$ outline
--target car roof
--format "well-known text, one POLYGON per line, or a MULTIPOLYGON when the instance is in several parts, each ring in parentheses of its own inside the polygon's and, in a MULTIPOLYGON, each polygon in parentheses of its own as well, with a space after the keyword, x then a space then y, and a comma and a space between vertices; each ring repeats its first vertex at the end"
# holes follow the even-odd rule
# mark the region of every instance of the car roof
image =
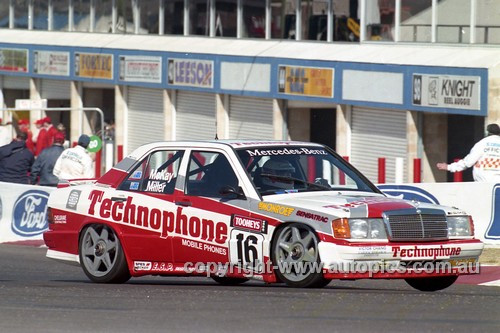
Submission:
POLYGON ((164 147, 166 148, 171 147, 194 148, 226 148, 229 146, 235 149, 242 148, 255 148, 269 146, 305 146, 324 147, 321 145, 316 143, 296 141, 263 140, 238 140, 226 139, 224 140, 204 140, 182 141, 164 141, 148 143, 139 147, 130 154, 129 157, 136 159, 141 157, 149 151, 160 147, 164 147))

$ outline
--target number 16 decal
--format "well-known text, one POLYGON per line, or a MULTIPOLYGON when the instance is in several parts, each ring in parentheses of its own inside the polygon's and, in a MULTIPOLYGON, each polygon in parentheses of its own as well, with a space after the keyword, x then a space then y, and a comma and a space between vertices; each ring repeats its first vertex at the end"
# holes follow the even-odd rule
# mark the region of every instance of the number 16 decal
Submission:
POLYGON ((264 235, 253 233, 235 229, 233 229, 231 233, 230 246, 229 252, 230 256, 230 260, 232 264, 238 264, 247 268, 250 268, 263 265, 263 245, 264 235))

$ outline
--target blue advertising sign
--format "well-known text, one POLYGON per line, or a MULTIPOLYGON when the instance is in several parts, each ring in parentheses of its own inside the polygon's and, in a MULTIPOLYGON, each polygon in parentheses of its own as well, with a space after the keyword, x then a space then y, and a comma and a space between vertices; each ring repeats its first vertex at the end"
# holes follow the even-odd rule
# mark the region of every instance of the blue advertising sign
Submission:
POLYGON ((492 207, 491 220, 487 230, 485 234, 485 239, 500 239, 500 184, 498 184, 493 187, 492 200, 492 207))
POLYGON ((16 201, 13 209, 12 224, 12 228, 13 232, 21 236, 33 236, 41 234, 47 229, 48 225, 46 210, 49 196, 47 192, 40 190, 29 190, 21 195, 16 201))

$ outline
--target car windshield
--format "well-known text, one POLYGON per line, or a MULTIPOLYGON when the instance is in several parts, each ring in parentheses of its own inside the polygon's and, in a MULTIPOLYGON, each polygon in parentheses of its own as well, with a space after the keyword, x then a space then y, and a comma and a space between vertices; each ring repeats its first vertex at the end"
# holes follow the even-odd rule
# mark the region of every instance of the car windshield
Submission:
POLYGON ((362 191, 379 193, 378 189, 350 165, 334 152, 319 146, 268 146, 264 147, 241 148, 236 150, 238 155, 260 195, 313 191, 362 191))

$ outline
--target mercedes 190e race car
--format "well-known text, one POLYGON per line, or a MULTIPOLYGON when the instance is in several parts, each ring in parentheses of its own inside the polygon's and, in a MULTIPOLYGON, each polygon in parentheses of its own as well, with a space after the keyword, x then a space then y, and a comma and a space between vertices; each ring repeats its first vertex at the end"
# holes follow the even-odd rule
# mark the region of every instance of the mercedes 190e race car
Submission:
POLYGON ((238 284, 252 278, 268 282, 283 282, 292 287, 323 287, 333 279, 361 279, 366 278, 405 279, 407 283, 418 290, 433 291, 446 288, 453 284, 459 275, 478 273, 478 259, 484 245, 475 238, 472 218, 459 209, 388 197, 347 162, 329 148, 318 144, 302 142, 226 141, 206 142, 161 142, 148 144, 139 148, 96 181, 62 185, 51 193, 48 204, 49 229, 43 236, 48 249, 46 257, 79 264, 92 282, 121 283, 133 277, 148 275, 173 276, 208 276, 223 284, 238 284))

